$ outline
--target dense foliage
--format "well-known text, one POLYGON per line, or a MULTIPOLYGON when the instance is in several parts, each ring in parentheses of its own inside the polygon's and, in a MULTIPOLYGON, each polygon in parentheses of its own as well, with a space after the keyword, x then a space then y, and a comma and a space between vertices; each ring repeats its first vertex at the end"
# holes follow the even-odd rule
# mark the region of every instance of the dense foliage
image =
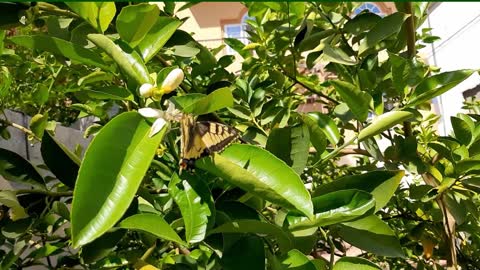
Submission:
MULTIPOLYGON (((479 202, 480 180, 480 117, 476 114, 459 114, 451 119, 454 131, 451 136, 439 137, 434 127, 438 117, 431 112, 430 100, 467 79, 475 70, 441 71, 429 65, 415 51, 438 38, 419 28, 425 18, 426 3, 397 3, 398 12, 382 17, 366 12, 351 16, 355 3, 323 3, 283 2, 247 3, 249 45, 234 39, 224 39, 242 62, 241 72, 228 71, 236 56, 216 57, 225 47, 207 49, 188 33, 179 29, 183 22, 174 13, 191 6, 167 2, 163 5, 91 2, 39 3, 0 3, 0 84, 0 110, 16 109, 33 117, 28 127, 10 121, 5 114, 0 119, 1 136, 8 141, 12 127, 27 133, 32 143, 40 143, 44 165, 37 167, 16 153, 0 148, 0 174, 20 188, 12 191, 0 191, 0 268, 5 269, 42 265, 49 268, 80 267, 87 269, 105 268, 214 269, 405 269, 480 268, 479 202), (194 171, 180 170, 180 131, 177 110, 210 121, 225 123, 240 131, 241 142, 230 145, 224 151, 196 160, 194 171), (84 136, 94 138, 84 154, 68 149, 54 136, 57 122, 67 125, 87 115, 97 117, 84 136), (305 105, 313 100, 322 110, 304 114, 305 105)), ((475 111, 475 104, 466 104, 475 111)))

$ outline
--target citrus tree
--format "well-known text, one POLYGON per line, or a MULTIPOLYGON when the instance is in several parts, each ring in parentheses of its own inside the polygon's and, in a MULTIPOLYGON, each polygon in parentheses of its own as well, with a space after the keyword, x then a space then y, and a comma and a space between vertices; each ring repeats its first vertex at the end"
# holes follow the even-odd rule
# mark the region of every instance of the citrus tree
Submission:
POLYGON ((384 268, 431 269, 479 266, 478 210, 480 135, 479 115, 464 113, 452 118, 453 135, 440 138, 434 127, 438 117, 431 113, 430 100, 459 84, 477 70, 462 70, 442 72, 417 56, 417 49, 438 39, 419 27, 425 19, 426 4, 398 3, 398 12, 382 17, 366 12, 351 17, 354 3, 320 3, 286 2, 246 3, 251 18, 248 22, 249 45, 234 39, 224 40, 237 54, 243 70, 232 74, 228 68, 236 59, 231 55, 216 57, 225 47, 206 48, 179 27, 184 23, 174 13, 191 6, 167 2, 163 5, 99 2, 39 3, 1 3, 0 84, 1 110, 18 109, 33 117, 28 127, 11 121, 4 115, 0 120, 2 137, 7 140, 12 127, 27 133, 31 142, 40 144, 44 166, 35 166, 15 152, 0 148, 0 175, 23 188, 0 191, 1 267, 6 269, 42 265, 51 268, 240 269, 379 269, 384 268), (69 124, 88 115, 97 119, 84 133, 93 139, 83 154, 66 147, 55 137, 55 123, 69 124), (226 129, 240 136, 238 143, 223 145, 226 134, 218 132, 225 124, 236 129, 226 129), (303 114, 305 104, 313 99, 323 110, 303 114), (182 126, 187 115, 203 121, 182 126), (199 122, 216 128, 199 133, 199 122), (203 154, 199 159, 184 156, 203 154), (194 144, 183 143, 189 137, 194 144))

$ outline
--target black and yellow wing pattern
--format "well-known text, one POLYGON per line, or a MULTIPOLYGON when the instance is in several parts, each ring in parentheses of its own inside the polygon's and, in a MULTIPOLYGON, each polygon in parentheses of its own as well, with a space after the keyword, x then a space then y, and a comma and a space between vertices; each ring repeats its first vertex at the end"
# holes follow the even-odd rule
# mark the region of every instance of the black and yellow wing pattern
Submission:
POLYGON ((211 154, 215 152, 220 152, 239 137, 238 131, 231 127, 219 123, 206 121, 197 121, 190 115, 184 114, 180 122, 181 130, 181 158, 180 167, 183 169, 193 169, 195 160, 211 154))

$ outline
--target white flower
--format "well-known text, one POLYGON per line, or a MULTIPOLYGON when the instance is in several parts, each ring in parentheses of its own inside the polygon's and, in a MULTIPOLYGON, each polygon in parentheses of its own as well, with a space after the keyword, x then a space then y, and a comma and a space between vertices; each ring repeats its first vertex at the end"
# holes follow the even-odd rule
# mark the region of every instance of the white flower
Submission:
POLYGON ((145 83, 140 87, 139 92, 142 97, 151 97, 155 88, 155 86, 149 83, 145 83))
POLYGON ((179 122, 183 114, 179 110, 175 108, 175 105, 171 102, 167 101, 168 103, 168 108, 164 111, 152 108, 142 108, 137 111, 144 117, 149 118, 157 118, 152 125, 149 135, 151 137, 158 133, 161 129, 162 130, 167 123, 167 121, 174 121, 179 122))
POLYGON ((164 80, 160 88, 160 92, 162 92, 162 94, 167 94, 174 90, 181 84, 184 79, 184 74, 182 69, 178 68, 176 68, 170 72, 164 80))
POLYGON ((151 97, 155 100, 160 100, 163 95, 171 92, 177 88, 182 82, 184 78, 184 73, 180 68, 176 68, 169 73, 162 83, 160 88, 157 87, 156 83, 153 85, 149 83, 142 84, 140 88, 139 87, 139 92, 140 96, 147 98, 151 97))

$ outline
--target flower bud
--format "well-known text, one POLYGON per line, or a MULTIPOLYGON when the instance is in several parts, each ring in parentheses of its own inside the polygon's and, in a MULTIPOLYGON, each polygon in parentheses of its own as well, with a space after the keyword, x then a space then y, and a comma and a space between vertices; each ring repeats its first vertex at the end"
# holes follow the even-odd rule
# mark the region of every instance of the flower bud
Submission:
POLYGON ((140 96, 145 97, 151 97, 155 88, 152 84, 146 83, 144 85, 143 83, 139 89, 140 96))
POLYGON ((169 73, 163 82, 160 88, 160 92, 162 92, 162 94, 167 94, 171 92, 177 88, 182 82, 184 78, 184 74, 181 68, 176 68, 169 73))

